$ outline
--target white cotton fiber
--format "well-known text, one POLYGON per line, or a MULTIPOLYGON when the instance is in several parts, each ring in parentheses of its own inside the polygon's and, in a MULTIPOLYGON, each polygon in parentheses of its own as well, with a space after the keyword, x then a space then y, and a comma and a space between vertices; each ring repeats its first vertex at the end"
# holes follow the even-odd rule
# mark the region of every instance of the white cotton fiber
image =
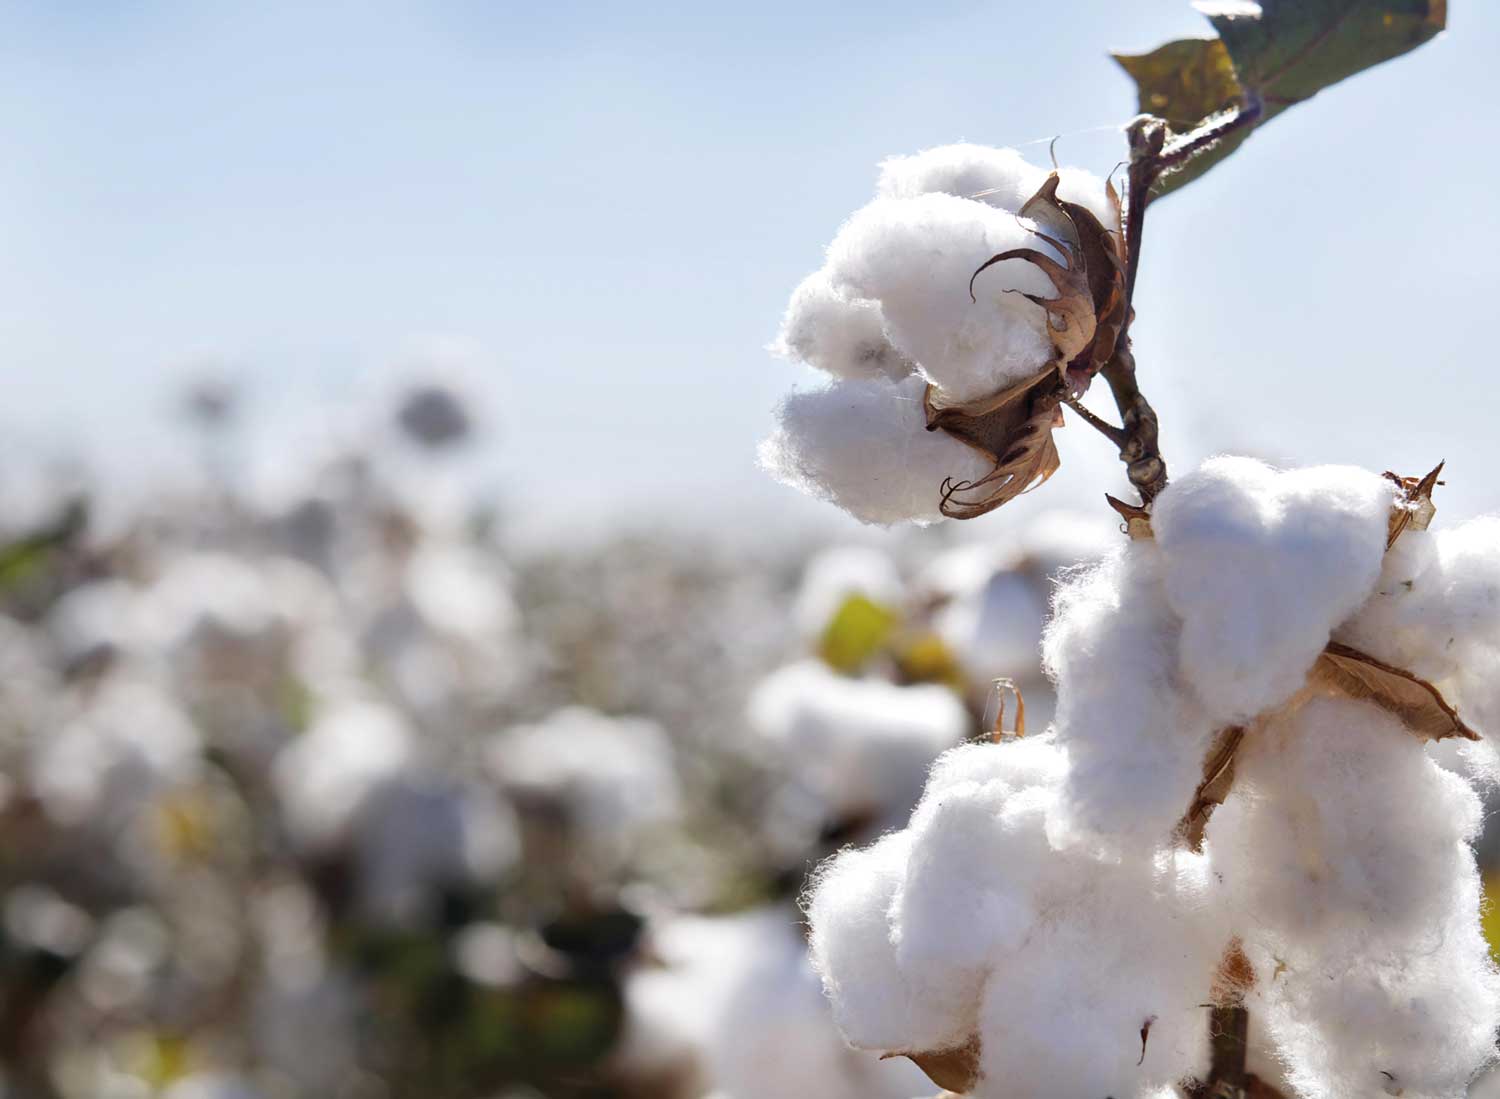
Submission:
MULTIPOLYGON (((961 143, 928 149, 913 155, 888 158, 880 167, 877 195, 886 198, 911 198, 930 193, 941 193, 982 202, 1008 212, 1016 212, 1038 191, 1047 178, 1047 170, 1026 162, 1016 150, 961 143)), ((1059 171, 1059 197, 1086 206, 1108 229, 1115 225, 1115 214, 1107 199, 1103 181, 1086 170, 1065 167, 1059 171)))
POLYGON ((833 1005, 834 1018, 846 1038, 858 1047, 874 1050, 922 1049, 941 1027, 925 1017, 921 1005, 914 1004, 897 959, 887 914, 904 876, 912 837, 909 832, 896 832, 867 848, 846 850, 822 866, 805 901, 811 929, 809 942, 813 964, 833 1005))
POLYGON ((890 905, 891 935, 915 1010, 926 1022, 926 1033, 911 1040, 929 1049, 962 1045, 976 1030, 982 990, 995 959, 1022 946, 1038 918, 1046 879, 1064 869, 1062 858, 1054 858, 1047 834, 1048 816, 1056 800, 1058 781, 1066 769, 1066 756, 1046 737, 1009 743, 966 745, 944 756, 908 829, 911 841, 905 876, 890 905))
POLYGON ((1479 879, 1468 843, 1479 826, 1479 799, 1460 777, 1438 767, 1401 723, 1370 704, 1350 700, 1316 699, 1250 734, 1239 763, 1234 792, 1208 824, 1209 850, 1227 891, 1230 911, 1260 978, 1254 1007, 1300 1095, 1331 1099, 1378 1094, 1388 1083, 1407 1096, 1461 1096, 1470 1077, 1490 1058, 1500 1012, 1500 985, 1478 925, 1479 879))
POLYGON ((1377 475, 1356 468, 1328 466, 1282 472, 1249 458, 1219 457, 1170 485, 1154 505, 1152 521, 1162 556, 1167 602, 1182 620, 1181 669, 1216 724, 1242 723, 1297 691, 1335 626, 1359 608, 1374 588, 1381 572, 1394 486, 1377 475))
POLYGON ((772 349, 784 357, 799 360, 841 378, 884 377, 896 382, 912 373, 914 365, 896 350, 885 336, 879 303, 846 295, 831 284, 825 271, 820 270, 806 277, 793 293, 782 322, 780 333, 772 349))
POLYGON ((1059 687, 1055 725, 1060 744, 1069 752, 1071 768, 1066 780, 1064 804, 1072 826, 1095 835, 1128 838, 1150 847, 1168 841, 1202 776, 1202 761, 1218 728, 1181 683, 1181 624, 1166 599, 1164 554, 1154 542, 1131 542, 1094 569, 1074 576, 1058 590, 1044 642, 1045 664, 1059 687))
POLYGON ((1012 259, 982 272, 970 297, 970 277, 993 255, 1017 247, 1048 247, 1012 214, 977 202, 942 194, 929 194, 906 200, 878 199, 851 217, 829 248, 827 271, 833 285, 848 294, 880 303, 887 337, 952 404, 987 398, 1040 371, 1054 356, 1044 311, 1014 290, 1050 297, 1053 284, 1035 265, 1012 259))
POLYGON ((924 381, 915 375, 898 384, 879 379, 836 382, 826 388, 789 394, 778 410, 779 428, 759 449, 760 465, 779 480, 834 503, 865 523, 888 524, 909 520, 927 524, 940 518, 941 486, 948 477, 958 482, 979 480, 995 467, 992 460, 944 433, 927 431, 923 406, 924 381))
POLYGON ((1449 528, 1404 532, 1387 556, 1375 592, 1359 612, 1337 630, 1338 639, 1439 684, 1466 721, 1482 732, 1500 734, 1500 591, 1500 518, 1484 517, 1449 528))
POLYGON ((1155 866, 1076 864, 1055 890, 1053 917, 1039 922, 1026 947, 999 969, 988 987, 981 1016, 983 1078, 975 1099, 1050 1099, 1053 1095, 1136 1096, 1203 1074, 1207 1066, 1205 995, 1224 946, 1217 922, 1201 908, 1210 877, 1205 860, 1182 854, 1163 857, 1155 866), (1141 1029, 1152 1020, 1143 1052, 1141 1029))
POLYGON ((1005 211, 1015 212, 1045 182, 1045 171, 1025 161, 1016 150, 961 143, 928 149, 913 155, 891 157, 881 164, 876 194, 883 198, 908 199, 930 193, 939 193, 979 201, 1005 211))

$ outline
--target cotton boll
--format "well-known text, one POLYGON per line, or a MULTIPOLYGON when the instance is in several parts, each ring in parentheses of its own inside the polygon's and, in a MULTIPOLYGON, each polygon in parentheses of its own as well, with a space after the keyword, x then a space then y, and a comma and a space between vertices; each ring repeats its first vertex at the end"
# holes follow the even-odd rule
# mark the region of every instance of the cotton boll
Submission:
POLYGON ((839 675, 815 660, 788 665, 765 679, 752 693, 747 712, 751 728, 784 759, 792 762, 798 781, 825 805, 825 818, 869 816, 876 827, 899 825, 917 801, 928 766, 939 753, 964 739, 970 719, 958 698, 946 688, 934 685, 898 686, 876 679, 855 679, 839 675))
POLYGON ((1441 925, 1455 892, 1474 872, 1468 844, 1481 823, 1479 799, 1460 777, 1435 765, 1418 740, 1399 721, 1373 705, 1352 700, 1319 698, 1248 736, 1237 763, 1233 797, 1210 820, 1207 833, 1216 862, 1249 919, 1275 938, 1275 948, 1284 955, 1299 949, 1316 952, 1329 940, 1379 936, 1382 942, 1419 942, 1441 925))
POLYGON ((1162 575, 1168 566, 1154 542, 1133 542, 1092 571, 1076 575, 1057 591, 1055 614, 1045 633, 1044 650, 1047 667, 1059 687, 1055 725, 1060 744, 1068 750, 1072 768, 1065 782, 1064 809, 1072 828, 1149 847, 1166 842, 1189 804, 1202 775, 1202 761, 1218 727, 1178 685, 1180 622, 1167 604, 1162 575))
POLYGON ((898 350, 915 362, 922 376, 935 385, 947 403, 962 403, 990 397, 1041 370, 1055 356, 1044 311, 1014 290, 1050 297, 1053 285, 1035 266, 1018 259, 985 270, 970 297, 970 280, 977 268, 999 252, 1018 247, 1050 248, 1011 214, 977 202, 942 194, 927 194, 909 200, 879 199, 852 216, 829 247, 827 271, 834 286, 845 293, 879 302, 887 336, 898 350))
POLYGON ((797 359, 843 379, 883 377, 896 382, 913 373, 913 364, 892 346, 886 337, 879 303, 870 300, 850 297, 834 287, 822 269, 808 276, 794 291, 782 321, 781 330, 772 350, 783 357, 797 359))
POLYGON ((884 607, 897 607, 903 599, 904 589, 899 572, 888 554, 873 547, 851 545, 831 547, 815 554, 805 565, 792 614, 803 638, 814 639, 821 636, 843 604, 851 597, 858 596, 884 607))
POLYGON ((1251 458, 1219 457, 1169 486, 1155 503, 1152 522, 1162 554, 1166 595, 1172 609, 1182 620, 1181 671, 1205 705, 1211 721, 1220 725, 1244 722, 1295 693, 1335 627, 1363 604, 1380 578, 1392 498, 1392 485, 1377 475, 1350 467, 1325 467, 1279 472, 1251 458))
POLYGON ((1027 163, 1016 150, 961 143, 932 148, 913 155, 888 158, 881 164, 877 193, 882 198, 907 199, 930 193, 942 193, 961 198, 974 199, 1005 211, 1016 212, 1040 187, 1046 179, 1045 171, 1027 163))
POLYGON ((1480 883, 1468 842, 1479 827, 1479 801, 1463 779, 1437 766, 1402 724, 1372 705, 1347 700, 1316 699, 1248 737, 1237 769, 1235 791, 1209 822, 1208 841, 1248 953, 1260 972, 1258 1010, 1299 1094, 1336 1099, 1367 1095, 1390 1079, 1405 1095, 1456 1096, 1490 1056, 1500 1013, 1500 985, 1479 930, 1480 883))
POLYGON ((912 837, 908 831, 886 836, 869 848, 844 850, 821 867, 804 901, 811 928, 809 943, 812 961, 833 1006, 834 1019, 845 1037, 858 1048, 882 1051, 925 1048, 924 1039, 942 1035, 941 1019, 936 1026, 913 1001, 907 980, 898 964, 887 913, 904 877, 912 837))
POLYGON ((980 1018, 982 1080, 971 1093, 977 1099, 1043 1099, 1054 1095, 1115 1096, 1145 1094, 1205 1072, 1208 1058, 1205 994, 1224 946, 1217 920, 1203 918, 1201 903, 1209 875, 1205 861, 1185 855, 1162 860, 1152 873, 1136 864, 1077 866, 1022 950, 1008 957, 989 982, 980 1018), (1151 1020, 1143 1055, 1140 1030, 1151 1020))
POLYGON ((1070 870, 1048 842, 1048 818, 1056 802, 1058 781, 1066 768, 1066 757, 1052 742, 1037 740, 967 746, 948 755, 985 756, 983 768, 970 767, 977 759, 952 758, 934 777, 908 829, 912 838, 906 873, 889 910, 897 958, 918 1012, 929 1023, 918 1043, 932 1049, 962 1046, 975 1032, 982 988, 996 962, 1025 943, 1047 902, 1044 885, 1053 875, 1070 870), (977 769, 988 775, 984 781, 954 781, 955 773, 977 769))
POLYGON ((908 520, 923 524, 940 520, 941 488, 945 480, 976 482, 994 469, 994 461, 941 431, 928 432, 923 407, 924 381, 915 375, 897 384, 881 380, 841 381, 822 389, 793 393, 779 406, 779 429, 760 445, 759 463, 778 480, 833 503, 863 522, 885 525, 908 520))
POLYGON ((1364 606, 1338 630, 1338 638, 1392 664, 1439 683, 1465 718, 1485 731, 1500 730, 1500 638, 1500 519, 1486 517, 1441 530, 1403 532, 1388 554, 1376 590, 1364 606))
POLYGON ((134 628, 139 594, 131 584, 117 579, 101 579, 74 587, 57 600, 47 615, 46 627, 65 669, 74 669, 108 659, 130 648, 136 639, 134 628))

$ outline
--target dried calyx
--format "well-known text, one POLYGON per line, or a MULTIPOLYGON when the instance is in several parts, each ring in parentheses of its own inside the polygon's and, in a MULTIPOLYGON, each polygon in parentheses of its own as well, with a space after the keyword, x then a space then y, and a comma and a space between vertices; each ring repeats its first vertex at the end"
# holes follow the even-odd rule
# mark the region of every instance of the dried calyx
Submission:
POLYGON ((987 513, 1049 478, 1061 464, 1051 432, 1062 424, 1061 404, 1084 393, 1094 375, 1112 360, 1131 313, 1126 292, 1126 259, 1119 198, 1112 185, 1107 186, 1107 197, 1114 212, 1113 226, 1106 226, 1087 207, 1058 197, 1059 175, 1054 171, 1018 212, 1034 224, 1036 233, 1057 255, 1029 247, 1010 249, 991 257, 974 272, 969 287, 973 299, 980 276, 990 266, 1016 259, 1036 266, 1054 284, 1051 297, 1017 291, 1044 310, 1055 357, 1043 370, 984 401, 953 405, 940 404, 933 386, 928 387, 925 404, 928 430, 942 430, 995 462, 993 471, 977 481, 944 481, 941 512, 952 518, 971 518, 987 513))

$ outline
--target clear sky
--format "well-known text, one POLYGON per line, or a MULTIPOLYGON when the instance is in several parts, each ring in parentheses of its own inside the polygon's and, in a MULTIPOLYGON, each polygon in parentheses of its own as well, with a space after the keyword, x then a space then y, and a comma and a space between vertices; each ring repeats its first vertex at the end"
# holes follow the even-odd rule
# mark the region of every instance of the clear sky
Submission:
MULTIPOLYGON (((888 3, 549 3, 49 3, 0 3, 0 379, 0 429, 11 452, 86 445, 116 468, 147 470, 159 450, 168 381, 196 357, 215 356, 243 370, 269 420, 313 398, 346 402, 404 351, 435 337, 465 345, 496 386, 496 476, 529 519, 565 531, 584 514, 722 524, 743 517, 830 518, 754 470, 754 449, 780 393, 813 377, 764 353, 787 295, 849 213, 868 199, 880 158, 960 139, 1024 146, 1040 162, 1054 133, 1061 159, 1107 173, 1122 154, 1115 125, 1134 113, 1133 90, 1105 54, 1208 30, 1184 0, 888 3)), ((1500 370, 1495 361, 1500 225, 1493 188, 1500 171, 1500 8, 1490 0, 1453 0, 1447 36, 1284 114, 1211 175, 1153 209, 1138 297, 1137 356, 1177 467, 1223 449, 1419 472, 1446 456, 1450 515, 1500 508, 1500 370)), ((1063 472, 1000 527, 1040 503, 1095 501, 1115 472, 1105 442, 1080 427, 1063 435, 1063 472)))

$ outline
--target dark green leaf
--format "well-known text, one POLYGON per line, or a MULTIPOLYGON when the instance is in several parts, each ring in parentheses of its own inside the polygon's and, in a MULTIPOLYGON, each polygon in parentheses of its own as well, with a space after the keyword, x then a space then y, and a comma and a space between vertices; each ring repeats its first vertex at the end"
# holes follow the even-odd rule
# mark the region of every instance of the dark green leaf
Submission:
POLYGON ((1259 93, 1267 107, 1267 117, 1343 79, 1422 45, 1445 28, 1447 0, 1261 0, 1258 4, 1232 0, 1198 4, 1221 37, 1245 87, 1259 93))
POLYGON ((1174 41, 1143 55, 1114 55, 1137 83, 1140 111, 1166 120, 1177 138, 1188 140, 1196 129, 1231 116, 1227 113, 1256 102, 1262 111, 1253 123, 1207 146, 1160 178, 1151 191, 1157 197, 1192 181, 1238 148, 1252 130, 1289 107, 1350 76, 1418 47, 1445 28, 1447 0, 1222 0, 1197 3, 1219 34, 1219 39, 1174 41))

